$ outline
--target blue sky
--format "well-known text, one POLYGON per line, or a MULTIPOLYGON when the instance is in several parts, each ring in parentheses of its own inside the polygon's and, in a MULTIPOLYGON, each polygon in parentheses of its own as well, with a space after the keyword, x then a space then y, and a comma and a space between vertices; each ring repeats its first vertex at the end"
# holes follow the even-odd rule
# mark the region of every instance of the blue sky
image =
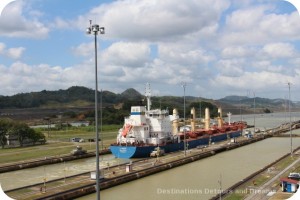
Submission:
POLYGON ((242 95, 253 94, 257 96, 269 98, 288 98, 288 81, 291 85, 291 96, 293 101, 300 101, 300 24, 300 17, 295 7, 286 1, 280 0, 168 0, 161 1, 145 0, 99 1, 95 0, 16 0, 5 7, 0 18, 0 95, 11 95, 24 92, 65 89, 75 85, 94 88, 94 37, 84 34, 90 20, 106 28, 106 35, 98 35, 98 65, 99 89, 120 93, 129 88, 134 88, 144 94, 145 83, 150 82, 153 96, 164 95, 183 96, 182 82, 187 82, 186 95, 217 99, 230 95, 242 95))

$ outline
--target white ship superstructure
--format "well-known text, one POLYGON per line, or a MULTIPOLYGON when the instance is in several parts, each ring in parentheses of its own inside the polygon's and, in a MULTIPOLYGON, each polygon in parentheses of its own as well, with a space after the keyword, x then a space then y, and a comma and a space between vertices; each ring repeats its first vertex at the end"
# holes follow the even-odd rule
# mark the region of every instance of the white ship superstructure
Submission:
POLYGON ((168 110, 155 109, 151 110, 151 105, 150 92, 146 92, 147 103, 147 107, 143 106, 131 106, 131 112, 129 117, 125 118, 124 126, 119 131, 117 139, 117 144, 136 145, 145 145, 143 144, 151 145, 155 145, 164 144, 175 139, 177 140, 177 136, 173 136, 172 129, 172 121, 179 119, 178 115, 170 115, 168 110))

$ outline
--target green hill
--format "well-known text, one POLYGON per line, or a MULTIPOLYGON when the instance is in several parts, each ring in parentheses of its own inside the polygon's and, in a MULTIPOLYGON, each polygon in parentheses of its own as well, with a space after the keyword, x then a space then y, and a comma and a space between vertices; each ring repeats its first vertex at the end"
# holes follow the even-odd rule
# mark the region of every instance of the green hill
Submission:
MULTIPOLYGON (((0 109, 17 108, 33 108, 66 107, 84 107, 93 105, 95 101, 95 95, 94 90, 85 87, 79 86, 74 86, 65 90, 51 91, 44 90, 39 92, 23 93, 18 94, 11 96, 0 96, 0 109)), ((99 103, 102 96, 102 103, 106 105, 109 104, 115 104, 123 101, 127 99, 141 99, 142 95, 133 89, 129 89, 120 94, 116 94, 110 91, 106 91, 98 92, 98 101, 99 103)))
MULTIPOLYGON (((50 116, 54 118, 61 114, 67 117, 81 119, 86 119, 93 122, 94 116, 94 107, 95 97, 94 90, 80 86, 74 86, 65 90, 49 91, 45 90, 38 92, 22 93, 11 96, 0 96, 0 118, 5 117, 20 120, 25 120, 42 119, 50 116)), ((146 101, 144 96, 134 89, 130 88, 119 94, 108 91, 104 91, 98 92, 98 101, 103 111, 103 123, 112 124, 121 124, 125 116, 129 115, 131 105, 146 105, 146 101)), ((254 99, 248 97, 230 96, 217 100, 207 99, 196 97, 186 96, 186 117, 190 117, 190 111, 191 107, 196 107, 198 117, 200 109, 202 117, 206 106, 211 109, 212 118, 217 115, 217 107, 222 107, 224 113, 230 112, 234 114, 248 114, 253 113, 254 109, 254 99)), ((156 108, 169 109, 170 115, 175 107, 178 110, 180 117, 183 117, 184 107, 183 97, 171 96, 155 96, 151 98, 152 102, 152 108, 156 108)), ((279 99, 271 99, 255 97, 256 113, 284 111, 289 102, 279 99)), ((290 102, 294 112, 299 108, 299 103, 295 102, 290 102)))

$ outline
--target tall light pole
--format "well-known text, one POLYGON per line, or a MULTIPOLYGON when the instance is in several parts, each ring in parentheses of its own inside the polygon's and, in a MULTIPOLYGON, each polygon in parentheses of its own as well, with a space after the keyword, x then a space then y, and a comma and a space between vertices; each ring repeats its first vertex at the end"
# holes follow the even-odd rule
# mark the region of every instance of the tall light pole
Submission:
POLYGON ((98 124, 98 89, 97 64, 97 35, 99 34, 103 34, 106 32, 105 31, 104 27, 101 27, 97 24, 92 24, 92 20, 90 20, 90 27, 87 28, 86 33, 88 34, 92 34, 94 35, 95 55, 95 124, 96 144, 96 184, 97 200, 100 200, 100 180, 99 171, 100 173, 99 164, 99 143, 98 124))
POLYGON ((202 117, 202 116, 201 112, 202 113, 201 100, 200 96, 199 98, 199 102, 200 100, 199 104, 200 118, 200 122, 202 117))
POLYGON ((242 122, 243 121, 242 116, 242 97, 240 95, 240 121, 242 122))
POLYGON ((292 142, 292 130, 291 125, 292 127, 291 120, 291 108, 290 103, 291 101, 290 88, 291 83, 289 82, 288 81, 289 93, 289 116, 290 120, 289 118, 290 122, 290 128, 289 126, 290 130, 290 151, 291 157, 293 155, 292 142))
POLYGON ((182 86, 184 90, 184 156, 186 156, 186 115, 185 117, 186 113, 186 108, 185 101, 185 97, 186 83, 184 82, 183 81, 182 86))
MULTIPOLYGON (((256 110, 256 98, 255 93, 256 92, 252 91, 254 99, 253 100, 253 106, 254 110, 253 108, 254 122, 254 129, 253 134, 255 134, 256 124, 255 125, 255 120, 256 114, 255 116, 256 110)), ((247 90, 247 97, 249 97, 251 93, 251 91, 247 90)))

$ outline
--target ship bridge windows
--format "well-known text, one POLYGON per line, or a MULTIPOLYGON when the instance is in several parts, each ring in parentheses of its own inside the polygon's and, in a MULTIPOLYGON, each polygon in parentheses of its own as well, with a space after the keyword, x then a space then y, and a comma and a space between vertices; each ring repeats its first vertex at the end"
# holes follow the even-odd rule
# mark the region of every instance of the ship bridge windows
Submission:
POLYGON ((153 133, 152 136, 153 137, 158 137, 158 134, 157 133, 153 133))
POLYGON ((140 114, 145 115, 145 108, 140 106, 133 106, 135 107, 131 107, 131 113, 138 114, 136 113, 140 114))
POLYGON ((155 118, 159 118, 160 116, 160 114, 152 113, 154 114, 150 113, 152 114, 149 114, 149 116, 155 118))
POLYGON ((169 116, 168 113, 163 113, 161 114, 157 114, 153 115, 157 118, 158 118, 162 119, 165 118, 169 116))

